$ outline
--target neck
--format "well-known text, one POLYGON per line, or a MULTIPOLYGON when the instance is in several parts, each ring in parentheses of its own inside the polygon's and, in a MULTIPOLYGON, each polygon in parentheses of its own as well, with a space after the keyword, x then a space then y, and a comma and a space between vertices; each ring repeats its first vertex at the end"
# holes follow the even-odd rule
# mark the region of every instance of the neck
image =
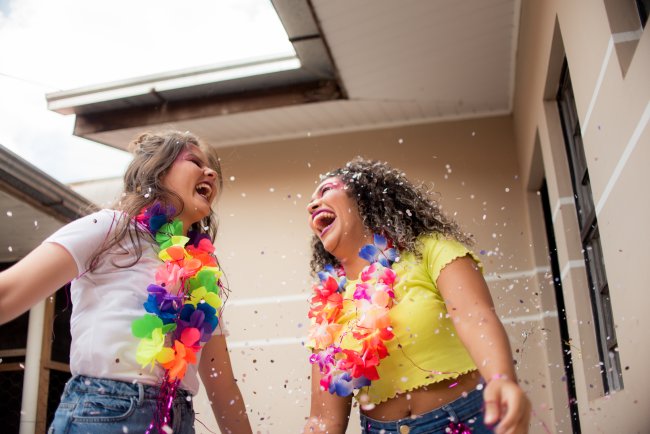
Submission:
POLYGON ((353 280, 356 279, 363 268, 368 265, 368 262, 359 256, 359 252, 362 247, 372 242, 372 237, 365 234, 357 240, 357 242, 353 243, 345 253, 339 255, 335 255, 340 263, 349 279, 353 280))
POLYGON ((341 258, 340 262, 344 269, 347 277, 351 280, 356 280, 363 268, 369 263, 360 257, 358 256, 354 258, 342 259, 341 258))
POLYGON ((189 231, 191 227, 191 223, 189 223, 186 221, 182 219, 180 219, 183 225, 183 235, 184 233, 187 237, 189 231))

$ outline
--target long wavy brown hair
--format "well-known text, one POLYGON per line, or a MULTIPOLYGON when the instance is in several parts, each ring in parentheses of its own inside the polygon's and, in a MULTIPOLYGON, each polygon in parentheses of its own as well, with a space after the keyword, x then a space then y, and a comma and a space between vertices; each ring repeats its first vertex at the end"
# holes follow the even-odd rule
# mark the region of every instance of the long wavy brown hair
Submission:
MULTIPOLYGON (((470 246, 474 243, 471 235, 464 233, 456 222, 443 213, 437 201, 433 199, 433 192, 423 183, 415 184, 408 180, 403 172, 390 166, 385 162, 368 160, 361 157, 356 157, 341 167, 322 175, 321 179, 337 177, 344 183, 348 195, 356 201, 364 226, 373 233, 382 235, 392 241, 398 250, 411 252, 417 255, 418 237, 424 234, 437 233, 470 246)), ((340 264, 334 256, 325 250, 319 238, 315 235, 312 240, 312 258, 310 264, 311 270, 315 273, 328 264, 336 266, 340 264)))
MULTIPOLYGON (((192 145, 198 146, 206 156, 208 165, 217 172, 218 191, 222 190, 223 182, 220 161, 215 149, 189 132, 168 131, 159 133, 144 132, 129 144, 129 149, 134 156, 125 173, 123 192, 113 208, 123 212, 123 217, 116 222, 115 229, 103 244, 93 255, 88 265, 89 272, 95 269, 102 255, 109 250, 117 247, 120 254, 128 255, 133 254, 135 259, 122 267, 129 267, 138 262, 142 255, 142 238, 151 236, 136 227, 135 217, 145 208, 157 202, 182 208, 176 210, 177 215, 182 212, 183 202, 178 194, 164 187, 162 179, 174 162, 182 150, 192 145), (124 246, 124 241, 128 237, 136 251, 129 251, 124 246)), ((208 216, 191 226, 190 230, 200 233, 208 233, 213 240, 216 235, 219 224, 211 211, 208 216)))

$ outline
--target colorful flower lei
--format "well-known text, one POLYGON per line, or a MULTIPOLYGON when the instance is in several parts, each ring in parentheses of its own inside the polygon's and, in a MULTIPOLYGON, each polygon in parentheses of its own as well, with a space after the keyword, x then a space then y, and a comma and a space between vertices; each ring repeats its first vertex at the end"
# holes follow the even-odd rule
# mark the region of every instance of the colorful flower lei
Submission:
POLYGON ((161 432, 169 419, 170 408, 178 386, 185 375, 188 365, 197 363, 196 354, 209 339, 219 323, 217 312, 222 305, 220 294, 222 273, 213 254, 215 249, 208 235, 190 232, 188 237, 184 235, 182 222, 178 219, 170 221, 175 212, 174 208, 156 203, 136 216, 136 222, 154 236, 159 247, 158 256, 163 262, 155 273, 155 283, 147 286, 148 298, 143 305, 147 313, 132 322, 132 334, 140 340, 136 353, 136 361, 144 367, 158 364, 164 368, 165 374, 156 415, 147 432, 155 428, 161 432))
POLYGON ((317 364, 322 375, 320 385, 331 393, 341 396, 349 396, 355 390, 370 385, 371 381, 379 379, 377 367, 382 359, 389 355, 385 343, 394 337, 389 316, 389 312, 394 303, 395 294, 393 290, 397 277, 391 266, 398 259, 397 252, 383 236, 374 235, 374 243, 364 246, 359 253, 360 257, 371 263, 362 270, 351 301, 343 298, 347 281, 343 269, 326 266, 318 275, 319 280, 313 286, 314 294, 310 302, 309 318, 313 321, 308 337, 314 344, 314 351, 309 360, 313 364, 317 364), (355 303, 356 317, 344 325, 338 323, 345 302, 355 303), (350 334, 359 342, 360 350, 341 348, 341 341, 346 334, 350 334))

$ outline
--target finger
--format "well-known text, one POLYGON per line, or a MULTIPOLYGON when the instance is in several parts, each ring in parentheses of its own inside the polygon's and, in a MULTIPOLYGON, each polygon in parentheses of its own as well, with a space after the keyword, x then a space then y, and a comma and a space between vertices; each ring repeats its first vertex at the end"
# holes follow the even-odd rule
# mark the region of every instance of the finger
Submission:
POLYGON ((520 402, 516 399, 503 399, 500 406, 501 408, 501 418, 498 425, 498 431, 505 433, 510 431, 517 423, 521 418, 522 414, 522 410, 520 402))
POLYGON ((492 426, 496 424, 499 420, 501 416, 501 398, 499 389, 488 385, 484 391, 484 402, 485 406, 484 423, 487 425, 492 426))
POLYGON ((500 434, 510 434, 523 433, 527 432, 530 413, 529 401, 523 393, 517 393, 518 391, 514 391, 515 393, 504 393, 505 397, 503 401, 504 409, 502 413, 503 417, 498 426, 497 432, 500 434))

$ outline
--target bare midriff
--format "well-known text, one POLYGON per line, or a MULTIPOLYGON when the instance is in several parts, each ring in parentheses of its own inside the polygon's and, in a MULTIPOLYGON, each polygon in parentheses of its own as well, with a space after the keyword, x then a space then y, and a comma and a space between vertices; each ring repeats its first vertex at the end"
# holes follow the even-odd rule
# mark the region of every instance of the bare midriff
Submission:
POLYGON ((420 415, 433 410, 451 402, 460 397, 465 393, 469 393, 476 388, 480 381, 480 375, 477 370, 455 378, 420 387, 411 391, 399 394, 393 398, 379 404, 370 409, 361 409, 362 413, 368 417, 376 420, 385 421, 392 421, 416 415, 420 415))

